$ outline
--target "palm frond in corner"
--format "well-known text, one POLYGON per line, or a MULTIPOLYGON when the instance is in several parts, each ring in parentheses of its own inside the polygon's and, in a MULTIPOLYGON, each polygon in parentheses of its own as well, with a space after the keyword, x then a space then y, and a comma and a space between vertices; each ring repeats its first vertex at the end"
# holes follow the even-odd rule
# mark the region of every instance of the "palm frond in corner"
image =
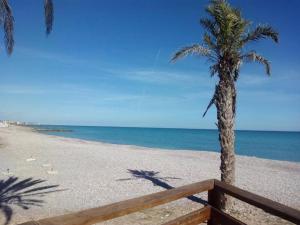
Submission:
POLYGON ((51 33, 54 19, 54 10, 53 1, 51 0, 45 0, 44 4, 45 14, 45 20, 46 30, 46 34, 49 35, 51 33))
POLYGON ((13 17, 11 8, 9 4, 8 0, 2 0, 0 4, 1 18, 1 24, 3 23, 4 34, 4 38, 5 46, 6 50, 9 55, 12 53, 14 45, 14 17, 13 17))

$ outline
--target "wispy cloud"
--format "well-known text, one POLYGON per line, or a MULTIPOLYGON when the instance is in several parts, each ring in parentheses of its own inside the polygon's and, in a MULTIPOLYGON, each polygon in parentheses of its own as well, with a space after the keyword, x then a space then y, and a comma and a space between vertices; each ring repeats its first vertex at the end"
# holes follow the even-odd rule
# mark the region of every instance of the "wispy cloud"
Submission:
POLYGON ((300 85, 300 77, 298 72, 296 71, 290 70, 286 70, 284 71, 274 71, 272 75, 268 76, 263 73, 256 74, 254 73, 241 73, 239 78, 238 83, 241 87, 245 87, 250 86, 250 87, 254 86, 259 87, 264 85, 277 84, 284 85, 286 84, 291 85, 296 84, 300 85))
MULTIPOLYGON (((39 59, 48 60, 68 65, 73 65, 74 68, 79 67, 83 67, 90 70, 95 72, 92 74, 99 73, 103 76, 110 77, 116 77, 120 79, 132 81, 137 82, 166 85, 169 84, 191 84, 196 83, 202 86, 210 85, 216 81, 210 79, 208 71, 194 71, 190 72, 174 70, 153 69, 155 66, 152 65, 148 67, 142 68, 134 67, 130 68, 115 64, 106 63, 103 59, 100 63, 100 60, 79 58, 66 55, 59 53, 45 51, 23 47, 18 47, 17 51, 22 54, 39 59)), ((155 58, 159 57, 159 50, 158 52, 155 58)), ((95 76, 94 74, 89 76, 95 76)))
POLYGON ((88 63, 88 61, 83 59, 76 58, 71 56, 59 53, 49 52, 36 49, 29 48, 20 46, 18 46, 17 50, 16 48, 16 53, 21 54, 32 57, 42 59, 54 61, 67 64, 84 64, 88 63))
POLYGON ((294 93, 288 93, 278 90, 277 91, 271 90, 256 90, 252 91, 246 90, 240 90, 239 93, 240 98, 244 98, 240 101, 244 100, 248 100, 263 101, 269 104, 272 103, 278 103, 276 104, 291 102, 295 102, 295 105, 297 105, 300 100, 300 94, 294 93))
POLYGON ((184 86, 193 85, 197 85, 200 87, 205 87, 213 85, 216 81, 210 78, 208 74, 204 72, 186 72, 167 70, 160 69, 152 70, 148 68, 134 68, 132 69, 107 69, 109 76, 114 76, 120 79, 127 80, 134 82, 146 83, 154 85, 179 85, 184 86))
POLYGON ((20 94, 18 95, 27 94, 31 94, 38 95, 46 93, 46 91, 41 88, 31 86, 17 85, 7 84, 9 85, 0 85, 0 93, 7 94, 20 94))
POLYGON ((244 86, 259 86, 264 84, 268 82, 269 81, 269 77, 262 75, 264 74, 259 75, 251 74, 241 74, 241 75, 238 81, 239 85, 244 86))
MULTIPOLYGON (((50 87, 44 88, 34 86, 10 85, 0 85, 0 92, 10 94, 33 94, 38 95, 50 93, 63 94, 76 94, 91 99, 95 103, 98 101, 105 102, 128 101, 134 101, 153 100, 159 98, 168 101, 175 99, 178 101, 191 101, 197 99, 211 97, 214 85, 218 80, 214 78, 211 79, 206 71, 192 71, 186 72, 178 70, 153 68, 153 66, 142 68, 124 68, 119 65, 101 65, 91 59, 83 59, 61 54, 19 47, 18 51, 24 54, 43 59, 56 61, 60 63, 66 64, 78 65, 86 67, 95 72, 90 76, 95 76, 120 79, 138 83, 165 86, 171 86, 194 87, 193 91, 187 90, 180 94, 167 95, 163 96, 159 93, 150 92, 133 94, 128 92, 116 91, 107 87, 100 91, 84 85, 78 84, 63 83, 54 89, 50 87), (197 89, 202 91, 195 91, 197 89)), ((238 81, 239 91, 241 97, 246 96, 260 98, 265 97, 273 101, 282 101, 292 99, 299 99, 299 95, 295 92, 293 95, 276 90, 274 95, 274 89, 264 89, 265 85, 278 85, 286 83, 299 83, 299 77, 297 72, 293 71, 287 71, 282 74, 273 73, 275 74, 269 78, 263 74, 242 73, 238 81)), ((159 57, 159 50, 156 57, 159 57)))

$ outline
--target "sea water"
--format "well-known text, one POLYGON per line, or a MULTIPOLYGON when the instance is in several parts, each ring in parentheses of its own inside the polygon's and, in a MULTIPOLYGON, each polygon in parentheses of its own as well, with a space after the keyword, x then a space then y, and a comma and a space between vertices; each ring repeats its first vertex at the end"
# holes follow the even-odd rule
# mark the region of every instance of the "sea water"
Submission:
MULTIPOLYGON (((50 125, 33 126, 38 129, 46 129, 49 131, 41 131, 48 134, 66 137, 105 142, 109 143, 141 146, 145 147, 178 150, 183 150, 208 151, 219 152, 220 150, 218 139, 218 131, 206 129, 185 129, 163 128, 145 128, 123 127, 84 126, 72 126, 50 125), (57 130, 52 132, 48 130, 57 130)), ((266 131, 245 131, 239 130, 235 132, 236 137, 235 150, 238 155, 243 155, 269 159, 282 160, 300 162, 300 132, 266 131)))

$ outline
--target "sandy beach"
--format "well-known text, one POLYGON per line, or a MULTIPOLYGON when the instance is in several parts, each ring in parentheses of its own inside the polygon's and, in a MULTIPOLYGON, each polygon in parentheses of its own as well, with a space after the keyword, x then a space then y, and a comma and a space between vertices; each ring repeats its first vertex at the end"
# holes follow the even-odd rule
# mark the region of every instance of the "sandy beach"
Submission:
MULTIPOLYGON (((58 215, 98 206, 147 194, 211 178, 219 178, 219 154, 211 152, 199 151, 176 151, 142 148, 134 146, 118 145, 52 136, 34 132, 31 128, 25 127, 12 126, 8 128, 0 128, 0 179, 3 190, 3 183, 13 176, 19 179, 15 182, 30 178, 34 180, 41 179, 45 182, 33 182, 31 188, 48 186, 38 191, 45 193, 26 197, 40 201, 26 202, 28 209, 22 208, 14 202, 9 202, 5 205, 11 208, 12 212, 10 224, 16 224, 22 222, 58 215), (31 205, 38 203, 39 206, 31 205)), ((300 210, 300 163, 260 159, 252 157, 238 156, 237 163, 236 186, 243 188, 300 210)), ((124 218, 117 219, 103 224, 159 224, 190 210, 201 207, 201 204, 184 199, 161 207, 143 211, 124 218)), ((237 216, 250 224, 284 224, 282 220, 274 218, 259 210, 237 203, 237 207, 241 209, 237 216)), ((9 213, 4 214, 4 208, 2 203, 0 214, 0 224, 4 224, 9 213)), ((199 197, 206 199, 205 193, 199 197)))

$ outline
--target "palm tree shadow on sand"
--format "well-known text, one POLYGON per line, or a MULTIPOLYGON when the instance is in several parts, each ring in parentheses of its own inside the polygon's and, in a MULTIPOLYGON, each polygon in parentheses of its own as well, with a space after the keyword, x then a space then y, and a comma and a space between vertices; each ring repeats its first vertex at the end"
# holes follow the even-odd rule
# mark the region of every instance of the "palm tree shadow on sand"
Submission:
MULTIPOLYGON (((117 181, 124 181, 138 179, 143 179, 151 181, 154 186, 159 186, 168 190, 171 189, 175 188, 167 183, 168 180, 180 179, 182 178, 172 177, 160 177, 159 174, 160 172, 153 171, 139 170, 134 170, 128 169, 128 173, 129 173, 134 177, 122 179, 118 179, 117 181)), ((208 204, 207 203, 207 201, 195 196, 189 196, 186 198, 194 202, 200 203, 204 205, 208 204)))
POLYGON ((5 215, 5 221, 4 225, 8 225, 12 218, 13 214, 13 206, 18 206, 25 210, 29 209, 30 207, 35 206, 41 207, 45 201, 39 199, 50 193, 61 191, 64 191, 56 189, 59 185, 36 186, 42 183, 46 182, 46 180, 37 179, 29 178, 21 180, 17 177, 10 177, 5 180, 0 180, 0 211, 5 215))

